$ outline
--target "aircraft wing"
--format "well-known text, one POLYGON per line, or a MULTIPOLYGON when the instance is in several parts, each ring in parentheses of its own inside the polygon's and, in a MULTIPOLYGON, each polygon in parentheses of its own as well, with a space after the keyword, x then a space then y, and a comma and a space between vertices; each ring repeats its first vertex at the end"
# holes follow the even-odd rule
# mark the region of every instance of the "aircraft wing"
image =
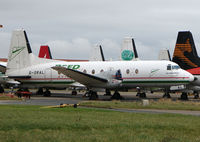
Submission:
POLYGON ((58 67, 54 66, 56 67, 51 67, 55 70, 59 72, 57 73, 61 73, 67 76, 72 78, 74 80, 80 83, 89 87, 93 87, 95 84, 95 86, 100 85, 106 84, 108 81, 107 79, 100 77, 96 76, 81 72, 76 70, 68 69, 64 67, 58 67))

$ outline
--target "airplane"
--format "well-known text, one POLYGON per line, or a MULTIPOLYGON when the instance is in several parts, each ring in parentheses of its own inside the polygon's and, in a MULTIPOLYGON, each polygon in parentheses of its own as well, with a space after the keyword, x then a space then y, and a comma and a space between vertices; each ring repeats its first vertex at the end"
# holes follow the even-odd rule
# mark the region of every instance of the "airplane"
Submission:
MULTIPOLYGON (((121 61, 92 62, 83 63, 75 62, 81 66, 77 69, 71 69, 59 66, 52 67, 53 69, 58 71, 58 72, 70 77, 76 81, 86 86, 90 91, 92 98, 97 98, 97 90, 104 89, 115 90, 114 97, 119 98, 118 90, 125 90, 135 88, 139 88, 144 90, 146 88, 156 87, 161 88, 165 88, 165 90, 169 90, 171 86, 185 85, 185 83, 180 83, 180 77, 179 71, 187 74, 187 72, 181 69, 180 69, 178 65, 172 62, 168 61, 139 61, 133 38, 132 40, 131 38, 124 42, 123 47, 130 47, 121 50, 121 61), (176 78, 178 82, 175 83, 173 79, 176 78), (135 54, 135 59, 132 58, 135 54), (123 59, 123 55, 127 55, 124 57, 123 59)), ((142 96, 146 96, 145 92, 141 92, 141 89, 138 95, 142 96)), ((194 78, 190 76, 192 79, 187 83, 191 82, 194 78)))
MULTIPOLYGON (((81 84, 62 74, 58 74, 56 70, 55 72, 51 67, 56 65, 59 66, 66 66, 66 67, 74 69, 79 68, 79 65, 74 64, 73 60, 67 60, 68 62, 65 60, 61 59, 48 59, 40 58, 34 55, 32 52, 25 30, 15 30, 12 35, 10 49, 8 59, 6 74, 9 78, 12 78, 20 82, 20 88, 46 88, 46 91, 44 93, 45 96, 49 96, 51 94, 49 90, 50 89, 64 89, 67 87, 85 87, 85 86, 81 84)), ((49 48, 48 47, 44 50, 49 52, 48 54, 51 55, 49 48)), ((85 62, 89 60, 87 60, 77 60, 80 62, 85 62)), ((40 54, 41 56, 46 54, 40 54)), ((48 56, 51 57, 53 56, 48 56)))
MULTIPOLYGON (((178 33, 178 35, 174 51, 172 61, 177 63, 183 69, 187 71, 192 74, 195 78, 195 81, 190 85, 189 89, 194 90, 195 98, 199 98, 200 84, 200 59, 197 53, 195 44, 193 38, 192 33, 189 31, 182 31, 178 33)), ((184 97, 187 98, 187 96, 184 97)))

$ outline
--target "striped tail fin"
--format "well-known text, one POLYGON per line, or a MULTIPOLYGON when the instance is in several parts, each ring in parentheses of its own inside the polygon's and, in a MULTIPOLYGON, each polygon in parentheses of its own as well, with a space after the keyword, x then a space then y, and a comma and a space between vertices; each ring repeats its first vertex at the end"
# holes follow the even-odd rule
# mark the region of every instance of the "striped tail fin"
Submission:
POLYGON ((195 45, 192 34, 190 31, 183 31, 178 33, 177 41, 175 47, 172 61, 178 63, 181 68, 186 70, 190 69, 194 69, 195 68, 200 67, 200 60, 197 54, 197 53, 195 45))

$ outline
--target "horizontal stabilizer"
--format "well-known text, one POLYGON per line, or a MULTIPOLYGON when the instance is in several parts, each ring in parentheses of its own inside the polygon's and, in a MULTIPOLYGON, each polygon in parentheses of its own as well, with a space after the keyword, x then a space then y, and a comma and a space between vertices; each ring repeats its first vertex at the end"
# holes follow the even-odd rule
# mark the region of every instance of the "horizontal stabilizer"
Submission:
POLYGON ((51 67, 55 70, 59 72, 57 73, 61 73, 67 76, 68 76, 74 80, 84 85, 91 87, 93 87, 93 85, 102 84, 104 84, 108 82, 108 80, 103 78, 88 74, 75 70, 64 68, 66 67, 60 67, 54 66, 56 67, 51 67))
POLYGON ((1 73, 5 73, 6 71, 6 62, 0 62, 0 71, 1 73))
POLYGON ((8 76, 8 78, 19 79, 28 79, 32 77, 30 76, 8 76))

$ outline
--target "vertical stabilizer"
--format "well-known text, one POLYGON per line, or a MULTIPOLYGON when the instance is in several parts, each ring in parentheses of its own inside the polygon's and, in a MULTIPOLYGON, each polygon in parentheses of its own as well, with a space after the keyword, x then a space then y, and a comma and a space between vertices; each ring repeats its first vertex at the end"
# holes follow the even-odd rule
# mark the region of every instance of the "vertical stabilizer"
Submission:
POLYGON ((166 60, 171 61, 171 59, 170 54, 168 49, 162 49, 164 50, 160 50, 159 56, 158 59, 161 60, 166 60))
POLYGON ((94 48, 93 46, 91 52, 90 55, 91 53, 90 57, 90 61, 105 61, 104 55, 103 52, 101 45, 97 45, 99 44, 95 45, 94 48))
POLYGON ((200 67, 200 60, 197 54, 196 48, 195 45, 192 34, 190 31, 183 31, 178 33, 177 41, 176 43, 174 52, 172 61, 177 63, 183 69, 188 70, 186 69, 191 69, 195 68, 200 67))
POLYGON ((134 39, 130 37, 128 37, 124 38, 124 39, 121 50, 120 54, 121 52, 120 60, 129 61, 134 60, 138 58, 138 56, 136 48, 134 41, 134 39))
POLYGON ((11 41, 9 53, 8 58, 7 69, 9 72, 9 69, 17 69, 24 68, 28 66, 29 66, 30 62, 29 61, 29 54, 33 52, 32 51, 26 34, 25 30, 15 30, 14 32, 13 30, 11 41))
POLYGON ((52 59, 52 57, 50 49, 48 45, 44 45, 40 46, 40 49, 38 57, 42 58, 51 59, 52 59))
POLYGON ((9 53, 8 58, 6 73, 7 76, 27 76, 28 72, 24 72, 23 70, 24 70, 28 67, 44 63, 54 62, 58 62, 56 60, 52 60, 44 59, 38 57, 33 54, 29 43, 28 38, 26 34, 25 30, 15 30, 14 32, 13 30, 11 41, 9 53))

